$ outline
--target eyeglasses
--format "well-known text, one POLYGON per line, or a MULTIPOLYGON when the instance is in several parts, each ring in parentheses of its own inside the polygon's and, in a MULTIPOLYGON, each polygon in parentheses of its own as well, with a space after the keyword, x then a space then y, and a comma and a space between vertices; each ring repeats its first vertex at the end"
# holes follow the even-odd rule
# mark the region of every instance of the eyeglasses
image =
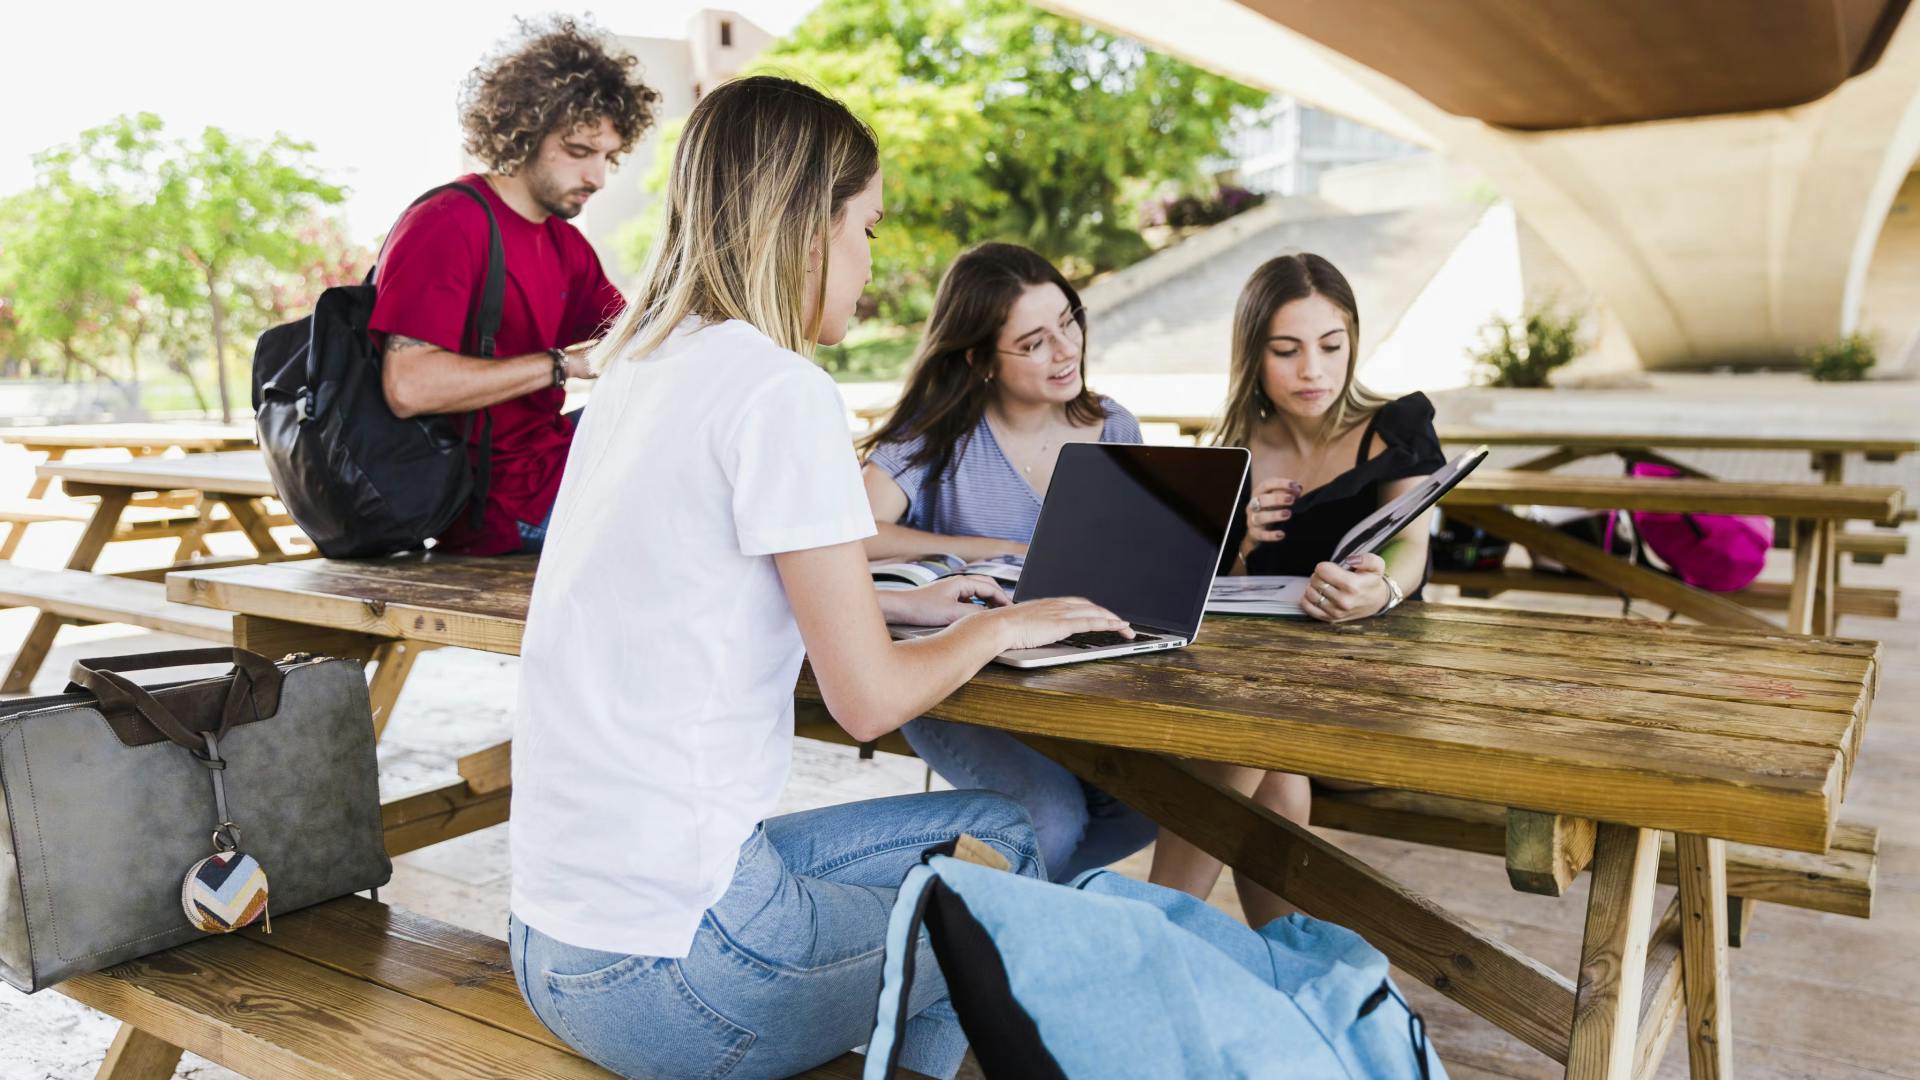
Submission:
POLYGON ((1042 327, 1034 336, 1015 348, 997 351, 1035 361, 1051 360, 1055 354, 1056 344, 1075 351, 1083 346, 1085 338, 1083 325, 1087 311, 1083 306, 1074 308, 1065 314, 1057 327, 1042 327))

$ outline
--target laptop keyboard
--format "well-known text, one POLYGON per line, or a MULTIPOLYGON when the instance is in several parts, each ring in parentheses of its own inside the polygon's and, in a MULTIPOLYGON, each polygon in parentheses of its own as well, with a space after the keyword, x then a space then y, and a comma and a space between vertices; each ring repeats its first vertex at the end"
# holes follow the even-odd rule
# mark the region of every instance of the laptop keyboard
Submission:
POLYGON ((1156 635, 1140 633, 1131 639, 1118 632, 1108 631, 1076 633, 1062 640, 1057 644, 1071 647, 1084 649, 1099 648, 1118 645, 1136 644, 1156 640, 1156 635))

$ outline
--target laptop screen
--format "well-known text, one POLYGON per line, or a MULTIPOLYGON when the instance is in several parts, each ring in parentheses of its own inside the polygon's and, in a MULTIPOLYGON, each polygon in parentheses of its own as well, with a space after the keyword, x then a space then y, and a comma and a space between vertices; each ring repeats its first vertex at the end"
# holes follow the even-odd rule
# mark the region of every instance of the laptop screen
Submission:
POLYGON ((1084 596, 1130 621, 1192 636, 1197 632, 1248 466, 1249 454, 1243 449, 1071 443, 1063 447, 1016 590, 1016 601, 1065 596, 1084 596))

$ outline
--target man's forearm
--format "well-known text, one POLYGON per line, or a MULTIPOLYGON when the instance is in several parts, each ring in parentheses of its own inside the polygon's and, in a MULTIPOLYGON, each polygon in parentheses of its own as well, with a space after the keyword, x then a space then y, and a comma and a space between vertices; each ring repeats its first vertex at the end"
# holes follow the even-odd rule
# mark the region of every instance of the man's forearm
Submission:
POLYGON ((467 412, 507 401, 553 385, 553 359, 545 352, 506 358, 467 357, 412 338, 392 334, 386 342, 383 371, 383 389, 389 406, 397 416, 406 417, 467 412))

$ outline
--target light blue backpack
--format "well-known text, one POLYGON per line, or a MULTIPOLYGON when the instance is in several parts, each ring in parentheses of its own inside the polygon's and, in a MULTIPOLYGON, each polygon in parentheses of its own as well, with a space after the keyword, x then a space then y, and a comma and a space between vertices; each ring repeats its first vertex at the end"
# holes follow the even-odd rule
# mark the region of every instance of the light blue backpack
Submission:
POLYGON ((1140 1078, 1209 1077, 1445 1080, 1445 1071, 1425 1035, 1424 1024, 1391 984, 1386 957, 1348 929, 1301 915, 1275 921, 1257 932, 1191 896, 1103 871, 1088 872, 1064 887, 943 856, 934 856, 908 874, 890 918, 884 984, 865 1068, 865 1080, 885 1080, 895 1069, 917 934, 924 925, 948 983, 954 1007, 986 1077, 1140 1078))

